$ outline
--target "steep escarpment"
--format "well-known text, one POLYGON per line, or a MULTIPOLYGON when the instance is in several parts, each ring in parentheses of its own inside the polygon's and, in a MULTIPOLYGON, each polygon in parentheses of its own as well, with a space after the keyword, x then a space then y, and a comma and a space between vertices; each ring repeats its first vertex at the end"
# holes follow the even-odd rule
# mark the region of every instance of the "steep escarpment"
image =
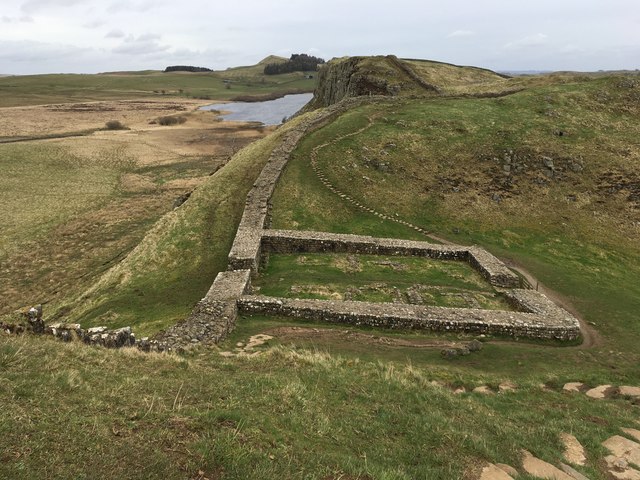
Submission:
POLYGON ((312 103, 313 108, 325 107, 336 103, 345 98, 351 97, 376 95, 389 96, 395 96, 409 89, 415 90, 415 83, 402 71, 386 57, 378 56, 374 57, 347 57, 333 60, 321 68, 318 75, 318 83, 312 103))
POLYGON ((400 59, 393 55, 386 56, 356 57, 346 57, 332 60, 320 68, 318 82, 313 100, 310 104, 310 108, 326 107, 340 101, 345 98, 363 96, 431 96, 466 93, 468 88, 503 91, 505 78, 491 71, 472 67, 463 67, 439 62, 421 61, 400 59))

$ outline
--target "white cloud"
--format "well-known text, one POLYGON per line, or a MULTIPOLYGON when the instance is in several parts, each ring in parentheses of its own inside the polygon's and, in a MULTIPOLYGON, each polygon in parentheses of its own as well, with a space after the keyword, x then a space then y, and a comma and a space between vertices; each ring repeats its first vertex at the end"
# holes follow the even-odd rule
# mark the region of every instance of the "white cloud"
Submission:
POLYGON ((475 32, 470 30, 455 30, 447 35, 446 38, 463 37, 471 36, 475 35, 475 32))
POLYGON ((109 14, 124 13, 132 13, 130 12, 144 13, 156 8, 162 7, 165 3, 161 0, 146 0, 140 1, 120 0, 111 4, 106 10, 109 14))
POLYGON ((160 36, 152 34, 147 34, 137 37, 129 36, 124 39, 124 43, 112 50, 113 53, 127 55, 152 55, 168 51, 171 47, 167 45, 162 45, 156 40, 160 40, 160 36))
POLYGON ((504 45, 504 48, 509 50, 525 48, 541 46, 547 43, 549 37, 545 34, 541 33, 530 35, 508 43, 504 45))
POLYGON ((106 20, 102 19, 96 19, 87 22, 83 24, 83 27, 90 29, 94 29, 107 25, 107 24, 106 20))

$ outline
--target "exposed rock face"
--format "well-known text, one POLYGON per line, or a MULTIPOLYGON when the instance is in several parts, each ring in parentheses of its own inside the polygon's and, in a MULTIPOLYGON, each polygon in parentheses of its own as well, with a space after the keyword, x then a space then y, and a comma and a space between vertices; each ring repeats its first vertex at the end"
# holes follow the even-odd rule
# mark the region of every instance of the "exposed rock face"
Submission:
POLYGON ((312 102, 315 107, 326 107, 334 104, 347 97, 378 95, 390 96, 393 92, 387 82, 369 75, 367 71, 362 69, 362 62, 365 57, 352 57, 332 61, 322 67, 318 74, 318 84, 312 102))
POLYGON ((405 91, 413 92, 418 91, 434 93, 438 93, 439 89, 435 86, 428 83, 412 70, 410 65, 394 56, 390 55, 385 57, 350 57, 333 60, 322 66, 318 75, 318 83, 311 105, 314 108, 326 107, 337 103, 346 98, 364 96, 396 96, 405 91))

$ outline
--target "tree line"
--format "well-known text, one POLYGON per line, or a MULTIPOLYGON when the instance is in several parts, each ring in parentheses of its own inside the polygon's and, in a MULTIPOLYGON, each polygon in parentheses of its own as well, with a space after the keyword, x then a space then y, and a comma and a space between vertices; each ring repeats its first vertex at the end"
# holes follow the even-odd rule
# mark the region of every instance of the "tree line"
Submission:
POLYGON ((176 66, 169 66, 165 68, 164 73, 181 71, 194 72, 212 72, 213 70, 203 67, 187 66, 180 65, 176 66))
POLYGON ((285 73, 289 73, 297 71, 314 71, 318 69, 318 65, 325 63, 324 59, 304 54, 293 54, 287 62, 279 63, 272 63, 265 66, 264 70, 264 74, 268 75, 272 75, 285 73))

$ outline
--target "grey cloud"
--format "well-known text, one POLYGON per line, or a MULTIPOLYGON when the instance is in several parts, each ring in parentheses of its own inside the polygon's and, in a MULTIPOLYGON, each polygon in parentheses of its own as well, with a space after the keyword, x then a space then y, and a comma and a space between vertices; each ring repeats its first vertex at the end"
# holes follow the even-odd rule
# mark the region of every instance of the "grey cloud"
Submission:
POLYGON ((0 62, 31 63, 42 64, 50 62, 53 63, 57 60, 76 57, 85 54, 89 49, 68 45, 59 45, 28 41, 29 42, 0 41, 0 62))
POLYGON ((121 31, 123 30, 116 29, 109 31, 105 36, 105 38, 122 38, 125 36, 124 32, 121 31))
POLYGON ((160 37, 156 35, 143 35, 137 38, 130 36, 124 39, 124 43, 112 50, 113 53, 127 55, 150 55, 168 51, 171 47, 167 45, 162 45, 157 41, 160 37))
POLYGON ((29 0, 21 6, 21 10, 27 13, 31 13, 50 8, 69 7, 82 4, 84 0, 29 0))
POLYGON ((2 16, 1 21, 4 23, 33 23, 34 21, 33 17, 26 15, 22 15, 24 16, 16 17, 2 16))

